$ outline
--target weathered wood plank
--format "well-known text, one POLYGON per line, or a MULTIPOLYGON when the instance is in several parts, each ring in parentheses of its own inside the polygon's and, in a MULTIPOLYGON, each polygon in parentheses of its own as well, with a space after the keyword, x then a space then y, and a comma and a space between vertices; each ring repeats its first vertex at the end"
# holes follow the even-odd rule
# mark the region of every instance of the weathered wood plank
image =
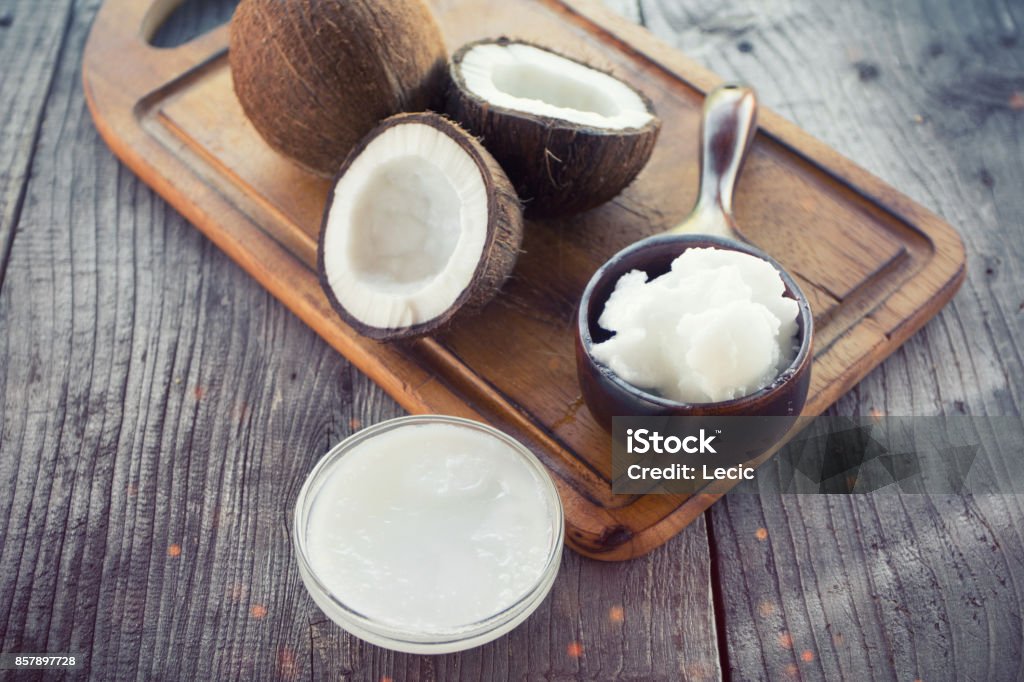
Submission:
POLYGON ((36 2, 0 3, 0 63, 3 69, 0 79, 0 180, 0 286, 4 280, 6 263, 22 204, 25 182, 28 176, 44 103, 49 89, 67 27, 72 0, 40 0, 36 2))
MULTIPOLYGON (((316 458, 352 429, 399 414, 398 406, 321 341, 112 158, 93 130, 81 96, 79 54, 97 2, 87 2, 75 12, 35 151, 36 161, 0 301, 0 512, 0 651, 83 651, 94 679, 464 679, 639 679, 719 679, 705 525, 699 521, 673 542, 641 560, 622 565, 593 562, 568 552, 551 597, 523 627, 489 646, 459 655, 432 657, 398 655, 358 642, 327 621, 305 593, 293 564, 288 522, 297 491, 316 458)), ((216 3, 204 3, 203 22, 224 15, 216 3)), ((171 29, 162 38, 172 43, 181 38, 171 29)))
MULTIPOLYGON (((961 230, 969 251, 969 281, 950 307, 835 407, 836 414, 865 414, 875 410, 891 414, 1019 414, 1024 387, 1021 349, 1024 255, 1019 226, 1024 222, 1024 198, 1018 189, 1024 173, 1024 49, 1019 40, 1024 7, 1017 3, 826 1, 766 5, 755 0, 674 2, 643 0, 644 15, 652 29, 724 76, 756 84, 763 101, 943 215, 961 230)), ((859 498, 763 497, 736 495, 710 512, 731 674, 741 679, 1018 679, 1022 674, 1022 586, 1021 503, 1018 498, 896 497, 859 498)))

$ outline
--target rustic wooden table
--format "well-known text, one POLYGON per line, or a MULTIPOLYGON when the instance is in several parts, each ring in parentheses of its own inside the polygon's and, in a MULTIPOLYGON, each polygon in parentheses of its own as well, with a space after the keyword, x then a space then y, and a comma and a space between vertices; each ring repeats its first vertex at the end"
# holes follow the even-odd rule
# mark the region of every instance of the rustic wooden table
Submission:
MULTIPOLYGON (((390 653, 346 636, 320 613, 302 588, 292 558, 286 515, 310 466, 329 446, 360 426, 400 414, 396 405, 259 287, 112 157, 92 127, 79 82, 81 49, 100 0, 0 0, 0 652, 84 652, 94 679, 606 679, 706 679, 995 680, 1024 678, 1022 611, 1024 604, 1024 507, 1019 497, 730 497, 660 550, 626 564, 602 564, 567 552, 552 595, 526 624, 493 644, 458 655, 422 657, 390 653)), ((834 408, 836 412, 1019 414, 1024 378, 1024 4, 1011 0, 851 0, 607 0, 625 13, 724 76, 754 83, 763 101, 948 219, 961 230, 969 253, 969 279, 953 304, 834 408)), ((229 15, 231 0, 190 1, 159 34, 158 42, 175 43, 229 15)))

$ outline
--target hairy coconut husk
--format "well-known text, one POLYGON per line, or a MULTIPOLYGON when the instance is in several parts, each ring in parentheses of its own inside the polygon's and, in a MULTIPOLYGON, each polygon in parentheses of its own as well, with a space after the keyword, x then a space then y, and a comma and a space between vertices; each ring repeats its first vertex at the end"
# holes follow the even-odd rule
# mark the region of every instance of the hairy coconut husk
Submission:
POLYGON ((652 118, 642 128, 609 130, 579 124, 574 122, 494 105, 468 89, 460 69, 463 58, 474 47, 487 44, 506 46, 516 43, 530 45, 583 65, 590 69, 611 75, 541 46, 522 41, 499 38, 478 41, 465 45, 453 55, 448 68, 449 83, 446 101, 446 112, 480 138, 511 178, 531 217, 546 217, 572 214, 593 208, 613 198, 632 182, 647 163, 653 151, 661 124, 649 99, 634 88, 630 88, 641 98, 652 118))
POLYGON ((439 114, 425 112, 399 114, 384 120, 358 143, 350 152, 337 175, 324 212, 318 247, 318 271, 321 284, 335 310, 344 321, 363 335, 377 340, 386 341, 415 337, 442 330, 450 325, 453 320, 474 314, 492 300, 511 273, 520 253, 523 236, 523 222, 522 207, 514 188, 502 168, 490 153, 471 135, 455 122, 439 114), (330 214, 335 198, 335 189, 356 160, 376 138, 396 127, 415 123, 427 125, 452 139, 469 155, 479 170, 487 192, 487 234, 480 260, 469 284, 451 306, 440 315, 418 324, 405 327, 373 327, 356 318, 341 304, 328 280, 325 264, 325 241, 330 214))
POLYGON ((236 94, 248 118, 269 145, 320 176, 332 177, 350 149, 382 119, 399 112, 424 110, 432 105, 444 81, 446 54, 442 33, 432 11, 423 0, 241 0, 231 21, 229 59, 236 94))

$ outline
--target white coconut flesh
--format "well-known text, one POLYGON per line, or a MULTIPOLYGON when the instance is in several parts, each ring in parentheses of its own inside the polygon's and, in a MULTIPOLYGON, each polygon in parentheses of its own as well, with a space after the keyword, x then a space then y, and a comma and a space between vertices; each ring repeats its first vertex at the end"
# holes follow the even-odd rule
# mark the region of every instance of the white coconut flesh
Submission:
POLYGON ((325 227, 323 253, 325 278, 337 300, 352 317, 369 326, 384 329, 403 328, 426 323, 449 310, 472 281, 486 244, 488 225, 488 195, 482 172, 468 152, 446 134, 423 123, 407 123, 388 128, 368 144, 338 181, 325 227))
POLYGON ((653 117, 644 100, 631 88, 614 77, 553 53, 530 45, 518 43, 503 44, 485 43, 472 48, 464 55, 460 67, 466 89, 495 106, 568 121, 580 125, 612 130, 643 128, 653 117))

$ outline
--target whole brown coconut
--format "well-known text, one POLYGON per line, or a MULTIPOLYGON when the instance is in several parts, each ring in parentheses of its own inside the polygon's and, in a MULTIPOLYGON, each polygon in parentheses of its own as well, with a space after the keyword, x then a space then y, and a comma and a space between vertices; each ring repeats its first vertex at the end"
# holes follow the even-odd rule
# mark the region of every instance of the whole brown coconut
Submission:
POLYGON ((530 217, 546 217, 570 214, 593 208, 613 198, 635 179, 651 157, 661 124, 649 99, 629 85, 607 73, 528 42, 502 38, 477 41, 458 49, 450 63, 446 112, 480 138, 513 181, 530 217))
POLYGON ((231 21, 229 61, 238 100, 256 129, 270 146, 320 176, 332 177, 351 148, 381 120, 396 113, 428 109, 443 83, 447 55, 440 27, 424 0, 241 0, 231 21))

